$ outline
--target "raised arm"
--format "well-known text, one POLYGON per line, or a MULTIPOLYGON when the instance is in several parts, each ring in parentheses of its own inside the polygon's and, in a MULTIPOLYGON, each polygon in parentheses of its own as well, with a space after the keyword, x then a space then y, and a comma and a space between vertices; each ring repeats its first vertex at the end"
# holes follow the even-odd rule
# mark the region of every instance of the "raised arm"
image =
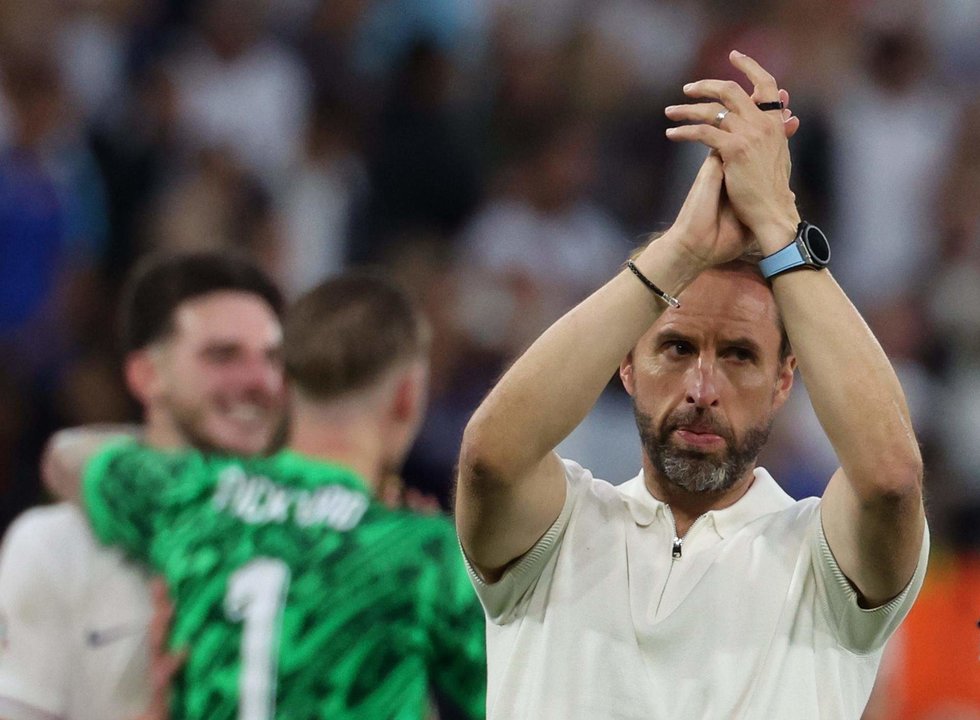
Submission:
POLYGON ((109 442, 128 437, 138 437, 141 433, 141 427, 133 425, 92 425, 60 430, 54 433, 48 441, 42 455, 41 464, 41 475, 46 487, 57 498, 77 503, 80 499, 82 474, 87 463, 97 452, 109 442))
MULTIPOLYGON (((583 420, 624 358, 667 306, 625 269, 553 325, 515 363, 476 411, 465 431, 461 453, 456 505, 456 516, 460 540, 470 560, 486 579, 495 580, 506 566, 529 550, 557 518, 564 503, 566 487, 563 468, 553 449, 583 420)), ((743 252, 744 236, 730 212, 719 212, 722 176, 721 160, 711 154, 702 167, 674 226, 662 237, 649 245, 635 261, 640 271, 661 289, 675 297, 706 267, 735 258, 743 252)))
MULTIPOLYGON (((860 592, 867 607, 880 605, 901 592, 916 570, 925 524, 922 500, 922 463, 902 389, 888 360, 870 330, 827 270, 778 274, 772 281, 773 292, 815 410, 842 466, 832 477, 822 500, 822 521, 827 541, 841 569, 860 592)), ((739 219, 754 233, 765 256, 790 244, 800 219, 790 187, 788 147, 774 113, 761 112, 737 83, 705 80, 684 87, 690 97, 721 100, 668 108, 669 118, 703 123, 673 128, 668 134, 674 140, 699 140, 719 153, 724 162, 726 188, 739 219), (723 110, 728 111, 721 123, 712 123, 723 110)), ((731 62, 755 84, 755 96, 775 97, 777 85, 772 77, 751 58, 732 52, 731 62)))

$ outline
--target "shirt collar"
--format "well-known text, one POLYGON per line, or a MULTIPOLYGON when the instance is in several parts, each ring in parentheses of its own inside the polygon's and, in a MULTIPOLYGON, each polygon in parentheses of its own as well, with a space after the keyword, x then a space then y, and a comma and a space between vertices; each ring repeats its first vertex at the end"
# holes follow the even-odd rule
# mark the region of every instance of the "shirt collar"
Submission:
MULTIPOLYGON (((723 538, 733 534, 749 523, 763 516, 783 509, 791 505, 794 501, 776 482, 764 468, 758 466, 754 471, 754 480, 744 495, 731 506, 706 513, 710 517, 717 532, 723 538)), ((624 499, 635 522, 641 526, 647 526, 654 522, 658 515, 666 516, 665 503, 653 497, 647 489, 644 480, 642 469, 637 476, 619 486, 619 492, 624 499)))

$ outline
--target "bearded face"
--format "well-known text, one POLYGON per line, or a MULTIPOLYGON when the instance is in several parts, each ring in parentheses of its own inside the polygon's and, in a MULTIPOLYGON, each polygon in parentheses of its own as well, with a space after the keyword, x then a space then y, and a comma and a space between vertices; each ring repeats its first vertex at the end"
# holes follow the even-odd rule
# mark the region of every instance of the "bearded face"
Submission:
POLYGON ((634 413, 654 486, 694 495, 720 497, 751 478, 752 466, 769 435, 773 419, 791 391, 796 358, 783 352, 782 328, 772 290, 753 265, 739 264, 705 270, 683 292, 682 307, 665 310, 621 363, 620 376, 634 403, 634 413))
POLYGON ((750 470, 761 449, 767 441, 772 423, 772 416, 756 427, 749 428, 741 438, 737 438, 732 428, 706 408, 690 407, 677 409, 667 416, 659 428, 655 427, 651 418, 633 402, 633 409, 642 444, 654 467, 667 483, 690 493, 702 494, 721 493, 729 489, 750 470), (720 447, 701 446, 696 442, 687 442, 682 438, 693 434, 721 438, 720 447))
POLYGON ((173 335, 154 351, 155 390, 150 400, 159 410, 158 416, 171 426, 182 442, 204 450, 250 455, 265 452, 270 448, 281 426, 285 401, 282 367, 280 356, 281 330, 278 319, 264 301, 250 294, 234 291, 220 291, 187 301, 176 311, 173 335))

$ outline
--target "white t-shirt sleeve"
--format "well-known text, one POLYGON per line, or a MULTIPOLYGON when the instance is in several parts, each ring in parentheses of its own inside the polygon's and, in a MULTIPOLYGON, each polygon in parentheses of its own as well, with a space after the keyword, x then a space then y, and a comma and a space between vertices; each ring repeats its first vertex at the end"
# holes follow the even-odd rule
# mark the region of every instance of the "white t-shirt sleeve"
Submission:
POLYGON ((67 555, 64 550, 51 552, 51 545, 59 541, 48 532, 40 515, 28 512, 11 526, 0 549, 0 715, 8 720, 32 720, 63 717, 65 712, 68 665, 70 658, 68 650, 71 618, 66 596, 70 574, 59 560, 67 555))
POLYGON ((556 555, 571 519, 575 508, 591 482, 591 474, 572 461, 562 460, 565 467, 566 489, 565 502, 557 519, 531 549, 503 573, 502 577, 491 584, 482 579, 466 558, 466 563, 469 575, 489 620, 497 624, 506 624, 515 618, 520 608, 536 586, 550 560, 556 555))
POLYGON ((841 646, 856 654, 868 654, 881 649, 898 627, 911 608, 921 588, 926 572, 930 544, 928 527, 924 528, 918 564, 912 578, 902 592, 884 605, 869 609, 860 607, 858 594, 839 566, 826 539, 818 511, 815 522, 815 532, 811 533, 812 552, 819 582, 823 587, 832 621, 835 625, 841 646))

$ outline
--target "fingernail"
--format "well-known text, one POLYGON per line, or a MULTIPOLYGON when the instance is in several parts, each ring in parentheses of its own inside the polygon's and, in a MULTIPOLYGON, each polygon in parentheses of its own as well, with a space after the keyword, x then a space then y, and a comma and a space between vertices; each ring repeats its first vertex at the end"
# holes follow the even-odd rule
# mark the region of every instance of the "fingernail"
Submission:
POLYGON ((732 50, 733 54, 738 57, 745 57, 744 53, 741 52, 737 50, 732 50))
POLYGON ((693 83, 688 83, 684 85, 683 89, 685 92, 688 91, 693 88, 693 83))
POLYGON ((676 133, 677 128, 669 128, 667 129, 666 130, 666 134, 667 136, 671 136, 676 133))
POLYGON ((786 121, 790 119, 792 115, 791 111, 788 109, 783 109, 782 112, 783 117, 784 121, 786 121))

